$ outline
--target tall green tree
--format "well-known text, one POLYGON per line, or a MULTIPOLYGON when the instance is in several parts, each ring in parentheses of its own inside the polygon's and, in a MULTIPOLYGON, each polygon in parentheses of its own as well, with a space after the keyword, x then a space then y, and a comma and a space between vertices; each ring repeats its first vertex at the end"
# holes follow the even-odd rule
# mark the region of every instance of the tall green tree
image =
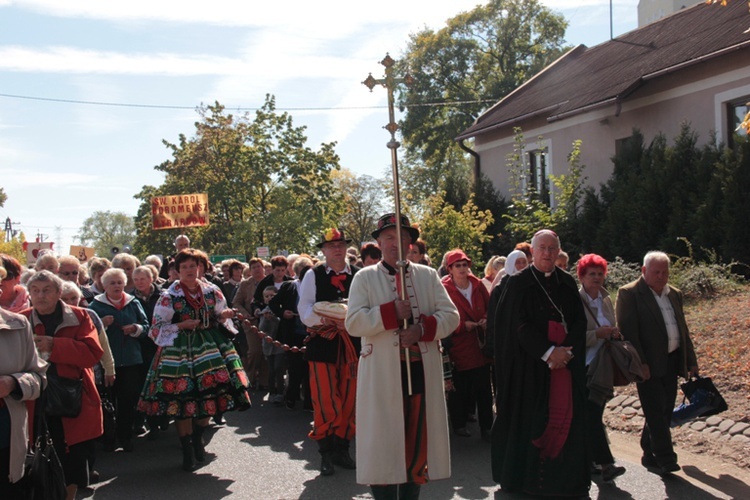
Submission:
POLYGON ((409 110, 401 125, 402 133, 406 147, 415 151, 424 163, 431 166, 441 164, 449 158, 451 150, 457 147, 453 139, 472 124, 482 111, 502 98, 562 54, 567 21, 537 0, 492 0, 447 20, 445 27, 436 31, 426 28, 411 36, 405 53, 399 64, 401 71, 409 71, 415 78, 414 84, 401 90, 398 103, 409 110), (457 101, 463 104, 457 105, 448 104, 457 101))
POLYGON ((387 210, 393 210, 383 202, 391 195, 386 181, 382 179, 377 179, 367 175, 355 176, 350 170, 342 170, 334 174, 334 183, 337 189, 342 195, 342 215, 339 221, 339 227, 343 228, 347 237, 353 239, 353 244, 358 246, 367 241, 372 240, 371 234, 375 230, 378 218, 387 210))
POLYGON ((264 104, 254 115, 246 114, 238 116, 228 113, 219 102, 198 108, 200 120, 195 123, 195 133, 191 138, 181 133, 177 143, 163 141, 173 157, 154 168, 165 174, 165 181, 160 187, 146 186, 135 197, 142 201, 136 220, 138 228, 137 250, 142 253, 151 252, 169 253, 171 242, 180 230, 150 231, 150 200, 154 195, 208 193, 211 225, 187 231, 194 246, 212 253, 230 254, 239 253, 253 254, 257 246, 268 246, 273 251, 307 251, 318 233, 337 218, 338 195, 333 188, 330 172, 339 168, 339 159, 334 150, 335 143, 323 143, 317 151, 307 146, 306 128, 294 126, 291 114, 277 112, 273 96, 268 95, 264 104))
POLYGON ((77 236, 83 246, 95 247, 96 255, 103 257, 110 257, 112 248, 117 246, 120 250, 126 245, 133 245, 136 235, 134 217, 122 212, 96 211, 91 216, 84 220, 77 236))
POLYGON ((506 255, 512 250, 515 243, 511 241, 506 231, 507 221, 506 215, 509 209, 507 201, 501 193, 494 187, 493 183, 486 175, 482 173, 477 184, 476 193, 473 200, 480 211, 488 211, 492 214, 493 220, 487 227, 487 233, 494 236, 483 244, 483 255, 485 261, 494 255, 506 255))
POLYGON ((426 208, 427 202, 434 194, 441 191, 445 191, 445 202, 460 207, 468 200, 473 191, 474 185, 471 162, 460 148, 453 148, 446 152, 446 156, 439 161, 431 158, 424 160, 415 148, 406 148, 403 161, 400 166, 400 174, 402 197, 416 213, 426 208))
POLYGON ((601 187, 598 194, 591 188, 585 189, 577 225, 583 251, 598 253, 608 259, 619 257, 629 262, 639 262, 648 250, 658 249, 677 255, 686 255, 685 243, 697 259, 750 262, 750 235, 744 228, 750 215, 750 203, 746 194, 750 186, 750 141, 742 138, 732 151, 713 140, 701 147, 697 147, 697 135, 685 124, 672 144, 668 144, 666 137, 659 133, 648 145, 639 130, 634 130, 615 157, 613 175, 601 187))

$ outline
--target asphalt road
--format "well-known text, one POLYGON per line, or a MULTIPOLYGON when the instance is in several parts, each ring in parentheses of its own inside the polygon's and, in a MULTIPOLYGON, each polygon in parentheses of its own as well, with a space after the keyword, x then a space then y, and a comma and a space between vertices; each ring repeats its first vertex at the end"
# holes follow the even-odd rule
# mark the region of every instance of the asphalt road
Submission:
MULTIPOLYGON (((312 418, 311 413, 274 407, 261 400, 261 393, 253 394, 254 407, 246 412, 226 414, 226 425, 212 428, 207 434, 209 461, 193 473, 182 471, 179 443, 173 426, 154 442, 141 437, 136 440, 134 452, 98 453, 96 468, 101 472, 101 482, 92 488, 80 491, 78 497, 102 500, 167 499, 218 499, 228 497, 243 499, 300 499, 330 500, 356 498, 371 498, 368 487, 356 484, 354 471, 338 469, 332 477, 318 477, 319 457, 315 443, 306 437, 312 418)), ((696 500, 720 498, 750 499, 750 472, 710 459, 678 451, 683 471, 665 478, 649 472, 640 465, 638 444, 631 436, 613 434, 613 454, 629 470, 613 484, 600 484, 598 478, 592 483, 591 498, 608 499, 665 499, 696 500)), ((452 437, 452 476, 449 480, 435 481, 423 487, 421 499, 511 499, 528 497, 504 494, 490 476, 489 445, 480 440, 476 429, 472 438, 452 437)))

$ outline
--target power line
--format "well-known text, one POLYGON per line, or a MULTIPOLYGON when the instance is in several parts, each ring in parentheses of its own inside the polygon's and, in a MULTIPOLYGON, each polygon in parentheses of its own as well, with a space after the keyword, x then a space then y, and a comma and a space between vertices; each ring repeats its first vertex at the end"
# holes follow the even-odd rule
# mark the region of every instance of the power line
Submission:
MULTIPOLYGON (((184 110, 194 110, 198 106, 192 106, 157 104, 129 103, 125 103, 68 99, 14 94, 0 93, 0 97, 14 99, 71 104, 130 108, 153 109, 184 110)), ((277 108, 278 111, 337 111, 375 109, 383 109, 388 107, 383 105, 381 106, 324 107, 301 107, 277 108)), ((467 104, 495 103, 497 99, 478 99, 480 100, 431 102, 408 104, 405 108, 452 106, 459 106, 467 104)), ((226 109, 241 111, 257 111, 263 108, 255 107, 237 107, 225 106, 226 109)))

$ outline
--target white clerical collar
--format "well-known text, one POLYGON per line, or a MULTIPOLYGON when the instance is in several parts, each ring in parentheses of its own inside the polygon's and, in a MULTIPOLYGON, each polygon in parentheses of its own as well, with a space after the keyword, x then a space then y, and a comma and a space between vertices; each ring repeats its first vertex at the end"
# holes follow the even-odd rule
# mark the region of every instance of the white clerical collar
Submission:
POLYGON ((544 274, 545 277, 548 278, 554 273, 554 269, 550 272, 545 272, 539 269, 532 263, 532 267, 538 272, 544 274))

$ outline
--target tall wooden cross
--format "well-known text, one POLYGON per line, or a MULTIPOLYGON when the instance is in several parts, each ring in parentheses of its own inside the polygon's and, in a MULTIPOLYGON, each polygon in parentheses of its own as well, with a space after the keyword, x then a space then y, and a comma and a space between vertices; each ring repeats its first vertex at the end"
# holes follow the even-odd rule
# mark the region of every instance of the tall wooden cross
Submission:
MULTIPOLYGON (((406 262, 402 242, 401 215, 399 181, 397 149, 400 145, 395 135, 399 127, 395 120, 394 101, 394 91, 397 85, 402 83, 408 86, 413 82, 413 78, 408 74, 402 78, 395 78, 394 70, 395 61, 387 54, 381 63, 385 68, 385 78, 376 80, 371 73, 362 83, 372 91, 377 84, 385 87, 388 93, 388 100, 389 122, 384 128, 391 133, 391 139, 386 146, 391 150, 392 168, 394 190, 395 212, 398 251, 399 257, 397 265, 401 282, 400 300, 408 300, 405 279, 405 272, 406 262)), ((408 394, 412 395, 411 364, 409 360, 409 350, 405 347, 405 353, 408 387, 408 394)), ((408 328, 408 321, 404 320, 403 329, 408 328)))

